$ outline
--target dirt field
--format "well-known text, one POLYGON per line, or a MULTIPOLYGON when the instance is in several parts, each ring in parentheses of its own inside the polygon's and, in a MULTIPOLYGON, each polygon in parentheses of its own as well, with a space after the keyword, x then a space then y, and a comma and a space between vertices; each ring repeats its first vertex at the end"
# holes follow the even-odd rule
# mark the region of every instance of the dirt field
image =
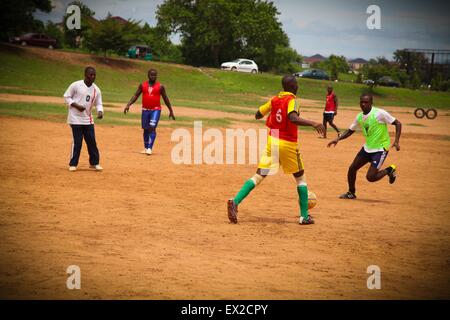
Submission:
MULTIPOLYGON (((312 226, 299 226, 297 196, 293 178, 280 173, 265 180, 240 206, 238 226, 229 224, 226 212, 226 200, 235 195, 244 181, 255 173, 255 165, 173 165, 170 153, 175 143, 169 140, 173 129, 160 128, 152 157, 141 155, 141 132, 139 127, 96 126, 97 138, 104 172, 93 172, 88 169, 87 152, 84 144, 79 169, 74 173, 67 171, 72 133, 67 125, 33 120, 0 117, 0 256, 0 298, 82 299, 361 299, 450 298, 450 166, 450 117, 441 113, 435 121, 415 119, 403 109, 389 109, 405 124, 400 152, 391 151, 386 163, 396 163, 400 169, 397 181, 393 186, 385 180, 372 184, 365 180, 366 167, 358 174, 357 187, 358 201, 337 200, 338 195, 347 190, 346 179, 347 167, 363 143, 362 135, 356 134, 333 149, 327 149, 324 141, 311 131, 300 132, 300 147, 306 167, 309 188, 317 194, 319 204, 311 211, 317 222, 312 226), (70 264, 81 267, 81 290, 68 290, 66 269, 70 264), (381 269, 381 290, 367 290, 368 265, 378 265, 381 269)), ((356 110, 341 110, 337 121, 346 127, 356 114, 356 110)), ((303 115, 317 120, 321 118, 320 110, 310 109, 303 115)), ((240 127, 251 127, 248 122, 240 127)))

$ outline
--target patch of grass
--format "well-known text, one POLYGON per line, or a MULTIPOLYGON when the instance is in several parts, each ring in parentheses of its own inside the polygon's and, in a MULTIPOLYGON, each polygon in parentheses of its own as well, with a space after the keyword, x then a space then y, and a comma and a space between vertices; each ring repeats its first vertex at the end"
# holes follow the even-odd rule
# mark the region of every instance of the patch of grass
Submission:
POLYGON ((411 126, 422 127, 428 127, 426 125, 415 123, 408 123, 407 125, 411 126))
MULTIPOLYGON (((30 103, 0 102, 0 116, 8 116, 39 120, 62 123, 65 123, 67 119, 67 107, 56 104, 30 103)), ((161 126, 178 127, 192 127, 195 121, 202 121, 202 125, 206 127, 227 127, 234 122, 232 118, 218 118, 192 117, 178 116, 175 121, 169 120, 168 115, 162 115, 160 120, 167 121, 167 124, 161 124, 161 126)), ((128 113, 126 116, 119 112, 105 112, 104 119, 94 119, 96 125, 140 126, 141 115, 128 113)))
MULTIPOLYGON (((174 64, 111 58, 106 62, 97 56, 66 52, 60 52, 67 56, 59 60, 54 57, 60 50, 52 50, 53 58, 42 56, 25 48, 0 45, 0 92, 22 94, 62 96, 69 84, 83 78, 83 70, 86 65, 94 65, 97 69, 97 83, 102 91, 104 101, 126 103, 134 93, 139 84, 146 79, 147 70, 152 67, 159 71, 159 79, 165 86, 172 103, 176 105, 247 114, 247 111, 235 107, 242 107, 252 109, 248 114, 264 102, 271 96, 277 94, 281 89, 281 76, 267 73, 253 74, 229 72, 209 68, 205 70, 193 67, 174 64)), ((427 108, 450 109, 450 93, 398 88, 376 87, 372 90, 374 97, 374 105, 380 106, 427 107, 427 108)), ((370 91, 366 85, 340 81, 331 83, 342 105, 358 106, 360 93, 370 91)), ((329 81, 306 79, 299 79, 299 96, 303 98, 324 101, 329 81)))

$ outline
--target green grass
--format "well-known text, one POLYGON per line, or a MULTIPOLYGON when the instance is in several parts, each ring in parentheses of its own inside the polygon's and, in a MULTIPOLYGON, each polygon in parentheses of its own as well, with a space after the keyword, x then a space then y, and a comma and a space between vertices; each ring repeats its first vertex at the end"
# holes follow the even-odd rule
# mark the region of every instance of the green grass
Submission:
MULTIPOLYGON (((62 105, 53 104, 35 103, 0 102, 0 116, 9 116, 30 119, 41 120, 60 123, 65 123, 67 119, 67 108, 62 105)), ((168 115, 161 115, 161 121, 167 121, 167 123, 161 123, 160 127, 192 127, 194 121, 202 121, 203 127, 227 127, 233 123, 233 119, 229 118, 221 118, 211 119, 213 118, 177 116, 176 121, 169 121, 168 115)), ((135 126, 140 127, 141 123, 139 114, 132 114, 130 113, 125 116, 120 112, 105 112, 105 116, 102 120, 94 118, 96 125, 108 125, 131 126, 135 126)))
POLYGON ((422 127, 428 127, 426 125, 415 123, 408 123, 407 125, 411 126, 422 127))
MULTIPOLYGON (((101 57, 53 50, 51 54, 61 54, 61 58, 51 58, 44 55, 46 51, 42 50, 37 53, 30 52, 27 48, 16 47, 0 44, 0 92, 7 93, 57 96, 61 97, 70 83, 83 78, 83 68, 87 65, 94 65, 97 69, 97 83, 102 91, 104 101, 126 103, 134 93, 139 83, 146 79, 146 72, 151 66, 159 71, 159 79, 165 86, 172 104, 182 106, 246 114, 254 113, 255 108, 281 89, 280 77, 269 73, 251 74, 222 71, 218 69, 200 69, 193 67, 157 62, 140 61, 123 59, 109 59, 106 63, 101 57), (235 107, 244 107, 250 110, 240 109, 235 107)), ((420 107, 450 109, 450 93, 422 91, 399 88, 377 87, 373 89, 375 106, 400 106, 413 108, 420 107)), ((332 83, 342 105, 357 106, 360 94, 367 91, 368 87, 364 85, 340 81, 332 83)), ((324 101, 329 82, 309 79, 299 79, 299 95, 303 98, 324 101)))

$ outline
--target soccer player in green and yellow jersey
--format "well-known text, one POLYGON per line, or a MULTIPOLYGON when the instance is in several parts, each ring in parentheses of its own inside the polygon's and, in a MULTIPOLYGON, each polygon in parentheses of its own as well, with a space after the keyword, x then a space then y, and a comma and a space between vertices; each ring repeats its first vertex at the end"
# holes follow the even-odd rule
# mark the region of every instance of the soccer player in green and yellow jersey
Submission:
POLYGON ((281 165, 285 174, 293 174, 297 184, 297 191, 299 196, 300 208, 300 224, 313 224, 314 220, 308 214, 308 192, 304 170, 304 166, 298 148, 297 143, 298 126, 313 126, 320 134, 324 135, 324 126, 319 123, 301 118, 299 116, 298 106, 295 101, 298 87, 296 78, 289 75, 282 78, 282 86, 284 90, 270 100, 259 108, 255 115, 255 119, 260 119, 269 113, 266 124, 269 129, 268 141, 265 149, 260 161, 255 175, 246 181, 236 196, 232 199, 228 200, 228 216, 231 223, 237 223, 238 206, 242 201, 269 173, 271 168, 276 168, 281 165), (271 149, 274 147, 278 149, 278 160, 276 154, 276 150, 271 149))
POLYGON ((390 145, 390 137, 388 131, 387 124, 391 124, 395 126, 396 130, 395 140, 392 146, 399 152, 400 146, 399 142, 400 138, 402 125, 399 120, 395 118, 383 109, 372 107, 373 99, 370 94, 363 94, 360 98, 360 107, 362 112, 358 114, 356 118, 349 128, 340 136, 334 140, 328 143, 328 147, 335 146, 338 142, 351 136, 359 125, 365 138, 366 142, 359 152, 350 166, 348 172, 348 182, 349 188, 348 192, 341 195, 340 198, 345 199, 356 199, 356 193, 355 184, 357 171, 366 164, 370 162, 371 164, 367 173, 366 177, 369 182, 375 182, 387 175, 391 184, 395 182, 396 176, 396 165, 391 165, 384 169, 380 169, 387 156, 390 145))

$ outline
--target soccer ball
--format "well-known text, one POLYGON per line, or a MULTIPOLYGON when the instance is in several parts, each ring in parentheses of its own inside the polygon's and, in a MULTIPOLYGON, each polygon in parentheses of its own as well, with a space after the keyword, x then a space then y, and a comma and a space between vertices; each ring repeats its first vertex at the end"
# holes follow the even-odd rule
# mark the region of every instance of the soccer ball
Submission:
POLYGON ((317 199, 316 195, 312 191, 308 191, 308 209, 311 209, 315 207, 317 203, 317 199))

